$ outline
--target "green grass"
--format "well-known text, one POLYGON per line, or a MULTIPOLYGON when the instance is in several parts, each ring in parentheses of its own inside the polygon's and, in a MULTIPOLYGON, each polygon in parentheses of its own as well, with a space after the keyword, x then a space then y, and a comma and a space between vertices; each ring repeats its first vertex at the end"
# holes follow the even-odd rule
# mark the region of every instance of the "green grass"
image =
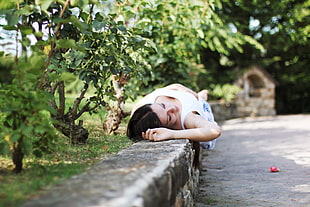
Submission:
POLYGON ((61 135, 59 137, 55 152, 44 156, 43 158, 39 159, 32 157, 26 157, 24 160, 24 170, 19 174, 12 173, 13 164, 9 156, 0 156, 0 207, 15 207, 21 205, 26 200, 38 196, 46 190, 52 188, 52 186, 68 178, 73 175, 80 173, 84 171, 98 161, 114 154, 124 148, 129 146, 133 143, 125 136, 124 131, 125 125, 120 126, 119 135, 112 136, 103 134, 102 123, 100 119, 93 117, 92 121, 84 122, 85 127, 89 130, 90 135, 86 145, 71 145, 66 138, 61 135))
MULTIPOLYGON (((12 170, 14 166, 10 157, 0 155, 0 207, 16 207, 21 205, 28 199, 34 198, 38 196, 55 185, 74 175, 81 173, 100 160, 112 155, 131 145, 132 143, 125 135, 126 121, 127 123, 129 117, 125 118, 118 131, 117 132, 118 135, 104 135, 102 125, 106 115, 105 109, 103 109, 94 114, 84 113, 80 119, 84 120, 83 125, 90 133, 86 144, 80 145, 73 145, 69 143, 67 138, 60 134, 57 135, 57 143, 54 152, 51 154, 46 154, 40 159, 29 156, 25 157, 23 161, 23 171, 18 174, 13 173, 12 170)), ((68 94, 66 101, 66 107, 72 106, 76 95, 72 94, 68 94)), ((0 115, 0 122, 1 124, 4 117, 0 115)), ((128 111, 132 108, 132 103, 127 109, 128 111)))

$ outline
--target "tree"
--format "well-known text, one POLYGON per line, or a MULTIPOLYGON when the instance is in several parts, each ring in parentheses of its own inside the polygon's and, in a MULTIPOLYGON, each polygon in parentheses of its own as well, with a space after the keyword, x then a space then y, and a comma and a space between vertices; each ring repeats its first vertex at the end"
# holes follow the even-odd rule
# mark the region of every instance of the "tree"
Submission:
MULTIPOLYGON (((13 162, 16 167, 12 170, 18 174, 23 168, 23 159, 25 155, 33 154, 38 157, 42 156, 43 153, 48 153, 53 149, 53 145, 55 134, 53 127, 51 127, 52 121, 49 114, 53 114, 55 112, 52 108, 48 106, 48 102, 52 97, 44 91, 37 88, 35 84, 34 84, 41 74, 41 70, 40 66, 44 60, 44 54, 34 53, 30 57, 22 56, 15 60, 12 60, 9 66, 13 68, 13 74, 15 77, 11 84, 5 84, 0 89, 0 107, 1 117, 0 121, 1 125, 0 140, 0 154, 6 154, 11 153, 13 162)), ((1 57, 1 62, 4 58, 6 62, 10 57, 5 58, 1 57)))
MULTIPOLYGON (((2 86, 0 108, 3 115, 0 141, 1 153, 11 152, 15 167, 14 171, 19 173, 22 169, 22 161, 25 154, 30 153, 38 155, 48 151, 53 140, 51 124, 71 139, 72 143, 85 142, 88 137, 88 132, 82 125, 82 120, 78 120, 84 112, 93 113, 105 105, 112 113, 121 104, 124 94, 116 94, 117 87, 123 87, 129 76, 142 76, 142 72, 148 69, 147 65, 140 56, 144 49, 150 50, 155 49, 151 42, 133 33, 125 27, 124 23, 115 19, 117 15, 112 13, 105 14, 96 2, 80 1, 55 1, 51 0, 31 1, 20 2, 10 1, 2 4, 1 16, 6 20, 2 26, 4 30, 15 34, 16 51, 12 67, 13 81, 2 86), (72 105, 67 108, 66 97, 66 83, 79 78, 82 88, 72 105), (90 88, 95 91, 91 96, 86 94, 90 88), (47 118, 46 113, 50 114, 53 120, 47 118), (116 101, 117 105, 110 105, 111 101, 116 101), (29 36, 36 41, 31 42, 29 36)), ((112 125, 110 132, 114 130, 116 125, 112 125)), ((5 55, 3 59, 7 60, 9 56, 5 55)), ((123 113, 119 109, 115 113, 123 113)), ((121 115, 116 116, 121 119, 121 115)))
POLYGON ((233 80, 236 76, 236 68, 243 69, 247 68, 250 64, 258 64, 264 67, 279 82, 276 95, 276 106, 278 113, 294 113, 309 112, 310 109, 308 99, 309 101, 309 70, 305 69, 309 62, 309 0, 288 0, 266 1, 258 1, 254 0, 250 1, 241 0, 235 1, 226 1, 222 0, 222 8, 217 8, 216 13, 221 19, 225 25, 228 25, 236 31, 240 33, 251 37, 264 46, 263 52, 258 50, 250 44, 245 44, 241 46, 241 51, 230 49, 228 54, 219 53, 208 48, 202 51, 203 56, 209 57, 203 61, 211 69, 207 72, 210 77, 210 81, 215 80, 215 77, 224 77, 217 80, 222 83, 233 80))
POLYGON ((164 85, 176 82, 179 82, 195 89, 210 88, 210 85, 206 85, 200 84, 200 77, 207 69, 200 64, 206 57, 200 51, 205 48, 218 53, 228 54, 233 48, 240 52, 242 49, 241 45, 247 43, 255 45, 255 47, 262 49, 261 45, 251 37, 238 33, 234 33, 229 26, 224 24, 220 17, 215 13, 215 9, 222 6, 220 1, 187 0, 177 1, 170 0, 156 1, 133 0, 127 5, 132 9, 128 9, 125 18, 130 25, 134 25, 141 36, 151 39, 157 45, 157 52, 144 53, 144 57, 152 67, 152 72, 150 75, 149 87, 156 85, 164 85))
POLYGON ((208 15, 212 15, 211 5, 203 1, 193 1, 189 0, 177 1, 170 0, 158 1, 132 0, 134 1, 128 1, 128 5, 131 9, 126 12, 124 17, 128 23, 128 24, 133 26, 138 34, 153 41, 157 47, 157 51, 145 53, 144 57, 152 67, 151 74, 147 74, 150 80, 149 84, 153 86, 157 84, 161 85, 173 82, 194 83, 188 79, 188 75, 194 75, 194 63, 199 59, 197 51, 199 37, 203 34, 200 29, 201 25, 209 21, 208 15))

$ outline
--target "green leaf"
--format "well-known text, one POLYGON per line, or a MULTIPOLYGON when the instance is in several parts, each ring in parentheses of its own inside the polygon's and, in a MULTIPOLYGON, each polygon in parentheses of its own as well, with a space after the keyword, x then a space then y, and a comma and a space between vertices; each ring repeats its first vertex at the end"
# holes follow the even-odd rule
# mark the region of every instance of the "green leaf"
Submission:
POLYGON ((73 74, 68 72, 63 72, 60 77, 60 80, 66 81, 67 80, 75 80, 76 78, 77 77, 73 74))
POLYGON ((22 9, 16 11, 16 13, 15 11, 16 15, 23 16, 27 16, 31 15, 34 11, 34 6, 30 4, 31 5, 25 5, 25 7, 21 8, 22 9))
POLYGON ((11 143, 16 142, 21 138, 21 134, 16 131, 13 131, 10 137, 10 141, 11 143))
POLYGON ((68 19, 63 18, 55 17, 53 21, 54 23, 59 24, 57 23, 61 23, 65 24, 70 22, 70 20, 68 19))
POLYGON ((0 8, 3 9, 10 9, 15 8, 16 2, 12 0, 4 0, 0 1, 0 8))
POLYGON ((24 154, 27 155, 31 154, 32 150, 32 142, 30 138, 28 137, 29 138, 24 138, 22 142, 21 141, 21 146, 24 154))
POLYGON ((41 158, 43 155, 42 151, 38 149, 35 149, 33 152, 33 153, 37 158, 41 158))
POLYGON ((56 41, 56 48, 66 48, 64 49, 72 48, 76 47, 76 43, 75 40, 71 39, 66 40, 64 39, 60 39, 56 41))
POLYGON ((8 26, 12 26, 17 24, 20 19, 20 17, 19 16, 14 14, 9 14, 11 15, 6 15, 6 17, 5 17, 8 23, 8 26))
POLYGON ((81 7, 79 8, 83 8, 87 6, 89 2, 88 0, 71 0, 71 5, 81 7))
POLYGON ((41 55, 40 55, 37 53, 32 53, 34 54, 30 57, 30 61, 29 61, 31 65, 29 69, 30 69, 36 74, 40 74, 41 71, 40 71, 45 62, 45 56, 41 55))
POLYGON ((49 7, 50 5, 54 0, 37 0, 35 1, 37 5, 40 5, 42 10, 46 11, 49 7))
POLYGON ((5 25, 4 24, 3 29, 8 30, 16 30, 16 27, 12 25, 5 25))
POLYGON ((87 25, 84 23, 80 21, 79 20, 76 16, 72 15, 69 17, 69 19, 75 26, 81 30, 83 30, 87 28, 87 25))
POLYGON ((0 155, 5 155, 9 154, 10 150, 9 145, 5 140, 5 142, 1 142, 0 140, 0 155))
POLYGON ((204 37, 204 32, 200 29, 198 29, 197 32, 199 37, 203 39, 204 37))

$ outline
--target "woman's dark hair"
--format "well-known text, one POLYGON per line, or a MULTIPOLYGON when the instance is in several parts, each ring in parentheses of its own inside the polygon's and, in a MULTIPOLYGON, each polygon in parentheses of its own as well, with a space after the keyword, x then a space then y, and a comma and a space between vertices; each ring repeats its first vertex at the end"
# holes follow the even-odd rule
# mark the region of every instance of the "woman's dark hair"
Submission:
POLYGON ((151 104, 146 104, 136 110, 130 119, 127 128, 127 135, 130 139, 134 141, 138 141, 143 140, 142 133, 151 128, 157 128, 162 126, 160 121, 156 113, 152 111, 151 104))

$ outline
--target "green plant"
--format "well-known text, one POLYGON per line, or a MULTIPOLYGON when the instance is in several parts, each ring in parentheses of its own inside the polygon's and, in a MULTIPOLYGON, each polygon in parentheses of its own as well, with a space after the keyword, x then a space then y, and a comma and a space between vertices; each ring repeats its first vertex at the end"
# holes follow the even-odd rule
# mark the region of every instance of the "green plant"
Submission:
MULTIPOLYGON (((55 43, 50 46, 49 51, 50 60, 51 62, 47 69, 50 79, 45 79, 41 85, 48 86, 44 88, 53 94, 58 93, 59 101, 52 101, 52 106, 57 110, 57 114, 53 117, 61 123, 54 126, 59 129, 74 142, 84 142, 88 137, 88 132, 83 128, 81 118, 78 125, 74 122, 81 117, 84 112, 95 113, 103 107, 108 111, 104 126, 108 134, 113 133, 118 127, 122 118, 126 115, 121 107, 125 99, 124 87, 130 76, 141 76, 144 71, 149 69, 141 57, 141 53, 145 50, 154 49, 151 42, 137 35, 135 35, 125 26, 124 22, 117 20, 116 15, 111 7, 108 15, 99 10, 99 4, 89 3, 87 9, 81 5, 72 3, 67 10, 63 11, 63 18, 57 22, 65 27, 58 31, 62 38, 54 40, 55 43), (64 109, 66 99, 65 88, 66 86, 64 81, 72 79, 73 75, 81 80, 82 85, 80 94, 75 100, 72 107, 65 111, 64 109), (90 88, 96 91, 91 95, 87 94, 90 88)), ((54 34, 59 27, 55 24, 54 34)))
POLYGON ((239 87, 234 85, 228 84, 221 85, 217 84, 218 85, 210 86, 213 88, 210 94, 215 97, 218 98, 222 99, 228 102, 235 98, 235 95, 242 89, 239 87))
POLYGON ((52 98, 49 94, 42 90, 36 88, 35 80, 39 78, 41 73, 40 66, 34 63, 42 62, 44 58, 44 54, 34 53, 29 57, 20 57, 13 65, 14 78, 11 84, 4 85, 0 90, 0 113, 3 118, 1 119, 0 130, 0 154, 11 154, 13 162, 16 165, 13 171, 17 173, 21 172, 23 166, 22 162, 25 155, 33 154, 38 157, 42 156, 43 153, 47 153, 51 151, 53 144, 54 130, 51 126, 51 122, 49 114, 55 112, 52 108, 48 106, 48 101, 52 98))
POLYGON ((128 1, 126 10, 124 13, 126 21, 135 28, 135 31, 142 36, 150 39, 156 44, 157 48, 156 52, 151 51, 143 54, 145 59, 152 65, 152 72, 145 78, 149 78, 151 85, 157 84, 161 85, 173 82, 181 82, 190 86, 194 85, 192 79, 198 71, 195 65, 199 60, 200 39, 204 36, 202 26, 211 24, 210 17, 213 13, 212 8, 213 2, 200 0, 196 1, 190 0, 184 0, 180 1, 168 0, 161 1, 157 0, 152 1, 138 0, 128 1))
MULTIPOLYGON (((105 126, 108 133, 115 132, 124 114, 121 107, 125 98, 124 88, 129 77, 141 77, 145 70, 149 70, 148 64, 141 58, 141 53, 145 50, 155 50, 154 45, 146 39, 134 34, 126 26, 124 22, 118 19, 113 6, 109 7, 106 13, 102 12, 101 2, 107 8, 108 4, 101 1, 64 1, 43 0, 39 1, 23 1, 13 4, 9 1, 0 5, 6 8, 0 13, 6 21, 2 26, 2 30, 16 32, 16 61, 18 57, 19 50, 24 56, 38 54, 46 59, 32 63, 25 59, 25 64, 34 64, 41 69, 36 79, 31 80, 38 90, 44 90, 53 96, 48 103, 56 111, 51 116, 58 122, 54 122, 54 126, 75 143, 85 142, 88 137, 89 133, 83 126, 82 113, 95 113, 105 107, 108 112, 105 126), (66 86, 77 80, 78 78, 82 86, 72 105, 66 108, 66 86), (30 42, 29 35, 34 39, 34 43, 30 42)), ((115 2, 121 6, 121 2, 115 2)))
MULTIPOLYGON (((152 72, 145 77, 149 79, 148 86, 160 85, 164 85, 177 82, 182 83, 192 88, 197 89, 210 88, 210 82, 205 80, 209 77, 201 78, 199 75, 209 70, 208 64, 204 67, 200 64, 211 57, 203 54, 203 50, 210 50, 224 57, 226 57, 232 51, 244 52, 241 45, 246 44, 252 45, 262 51, 263 47, 255 39, 232 29, 231 25, 225 24, 222 20, 217 11, 222 9, 222 1, 184 0, 179 1, 169 0, 155 0, 151 1, 141 0, 131 0, 126 2, 128 6, 123 8, 124 12, 122 17, 128 22, 128 25, 132 25, 137 33, 144 37, 151 39, 157 45, 157 51, 144 53, 143 56, 152 66, 152 72)), ((138 83, 134 83, 138 90, 144 86, 138 83)), ((212 81, 216 82, 218 77, 212 77, 212 81)))
MULTIPOLYGON (((206 68, 206 75, 198 82, 202 88, 212 84, 220 84, 231 83, 237 78, 241 71, 255 64, 265 69, 279 83, 276 88, 276 110, 278 114, 306 113, 310 113, 310 79, 310 70, 305 69, 308 67, 310 59, 309 34, 310 17, 309 0, 288 0, 284 1, 280 0, 268 1, 246 0, 221 0, 221 7, 215 7, 215 12, 222 22, 223 27, 230 28, 230 32, 220 34, 221 30, 216 29, 216 25, 211 31, 216 30, 217 31, 214 35, 218 40, 217 42, 226 44, 229 54, 220 52, 209 48, 203 49, 200 56, 204 57, 203 62, 206 68), (240 44, 240 49, 231 46, 230 42, 236 44, 243 40, 241 39, 233 40, 234 37, 241 35, 250 37, 263 46, 263 50, 250 42, 244 44, 240 44)), ((217 48, 216 44, 213 48, 217 48)))

